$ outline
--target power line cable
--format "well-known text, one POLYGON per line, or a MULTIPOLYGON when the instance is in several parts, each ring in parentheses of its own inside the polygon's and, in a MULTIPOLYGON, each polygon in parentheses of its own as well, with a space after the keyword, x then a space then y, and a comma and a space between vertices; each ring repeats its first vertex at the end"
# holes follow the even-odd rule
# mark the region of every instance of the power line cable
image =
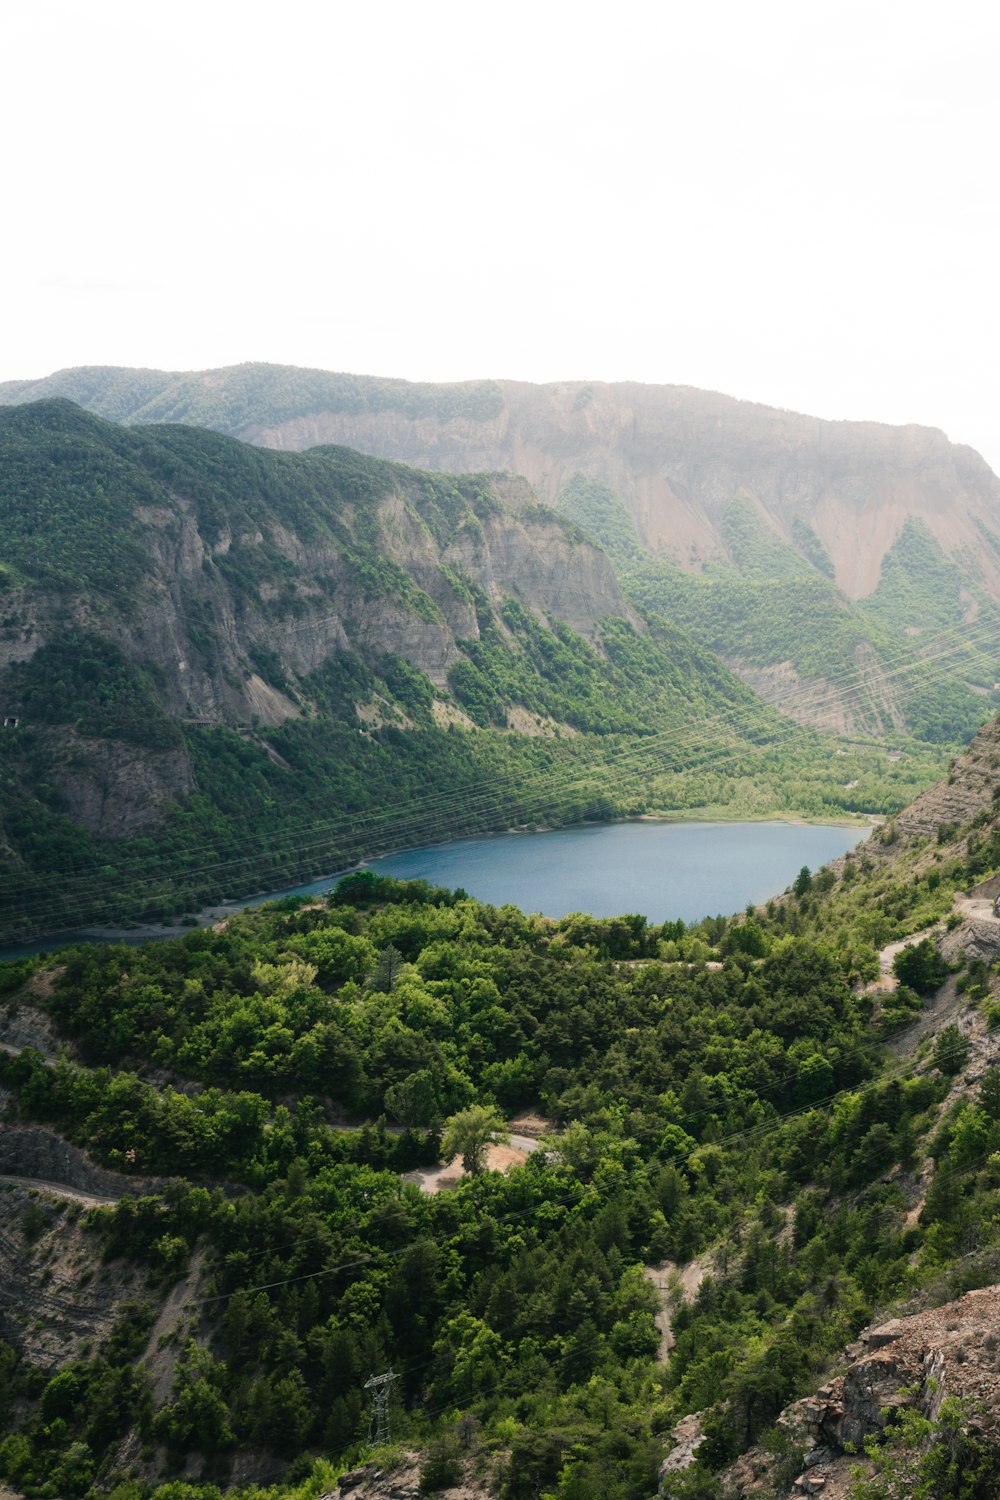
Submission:
MULTIPOLYGON (((658 740, 672 740, 675 746, 684 743, 686 737, 667 730, 656 736, 647 736, 636 744, 632 742, 618 754, 617 761, 627 764, 630 758, 633 763, 633 775, 645 775, 649 769, 643 765, 642 758, 658 748, 658 740)), ((343 827, 378 818, 386 824, 392 819, 394 838, 406 836, 405 822, 402 828, 392 808, 381 812, 358 815, 346 815, 343 820, 331 820, 322 836, 327 841, 336 835, 334 830, 339 826, 343 827)), ((744 745, 730 746, 729 757, 745 755, 749 753, 764 753, 784 740, 797 734, 813 737, 815 732, 793 724, 783 733, 772 732, 770 739, 762 745, 750 747, 744 745)), ((557 778, 548 777, 537 794, 543 802, 561 789, 565 793, 591 785, 594 773, 601 767, 591 766, 573 782, 564 781, 561 788, 557 778)), ((247 855, 238 860, 230 860, 192 870, 178 872, 172 879, 176 882, 195 879, 212 871, 238 867, 259 856, 247 855)), ((673 774, 684 774, 698 768, 704 762, 671 767, 673 774)), ((429 799, 427 807, 411 811, 411 817, 424 817, 431 811, 433 799, 429 799)), ((704 741, 703 726, 698 726, 689 732, 688 739, 704 741)), ((51 909, 72 915, 72 905, 64 901, 51 909)), ((475 815, 475 805, 472 799, 466 797, 466 811, 475 815)), ((438 798, 444 797, 446 807, 448 797, 463 797, 463 793, 453 794, 436 794, 438 798)), ((145 883, 148 890, 156 889, 159 883, 151 878, 145 883)), ((25 905, 24 911, 38 912, 37 902, 25 905)), ((490 784, 487 797, 496 795, 496 780, 490 784)), ((305 848, 320 848, 321 840, 313 839, 305 848)), ((520 790, 531 789, 531 779, 520 782, 520 790)), ((953 652, 940 653, 941 659, 946 660, 953 652)), ((274 852, 277 858, 281 851, 275 847, 274 852)), ((426 832, 421 826, 420 831, 426 837, 426 832)), ((294 832, 287 836, 294 839, 294 832)), ((16 907, 12 915, 17 915, 16 907)))
MULTIPOLYGON (((675 1154, 664 1165, 684 1166, 708 1146, 726 1147, 741 1143, 754 1147, 789 1121, 813 1112, 830 1113, 837 1102, 859 1092, 859 1084, 854 1084, 835 1091, 825 1096, 771 1116, 766 1120, 730 1133, 712 1142, 699 1142, 689 1150, 675 1154)), ((317 1271, 301 1273, 220 1294, 204 1299, 205 1303, 226 1300, 238 1290, 252 1295, 278 1287, 337 1274, 341 1271, 353 1269, 377 1259, 386 1260, 398 1259, 412 1247, 408 1245, 395 1248, 376 1248, 317 1271)), ((497 1224, 514 1221, 537 1211, 538 1203, 490 1218, 497 1224)), ((871 1080, 873 1085, 896 1082, 913 1069, 905 1066, 871 1080)), ((546 1196, 545 1203, 565 1206, 581 1196, 574 1187, 568 1195, 558 1197, 546 1196)), ((455 1235, 451 1233, 437 1236, 420 1236, 419 1243, 446 1245, 455 1235)), ((965 1054, 964 1038, 963 1044, 951 1049, 943 1049, 939 1060, 948 1061, 965 1054)), ((644 1133, 653 1139, 668 1127, 664 1124, 624 1139, 641 1139, 644 1133)), ((364 1226, 356 1225, 359 1233, 364 1226)))

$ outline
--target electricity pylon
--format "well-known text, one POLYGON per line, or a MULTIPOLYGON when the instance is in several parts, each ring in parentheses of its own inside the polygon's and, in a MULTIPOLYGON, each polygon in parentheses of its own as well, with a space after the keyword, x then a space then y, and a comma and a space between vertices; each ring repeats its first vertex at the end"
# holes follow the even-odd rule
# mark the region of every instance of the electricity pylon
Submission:
POLYGON ((389 1402, 393 1383, 399 1378, 390 1368, 385 1374, 371 1376, 363 1388, 372 1390, 372 1406, 369 1430, 369 1445, 375 1448, 386 1446, 391 1440, 389 1416, 389 1402))

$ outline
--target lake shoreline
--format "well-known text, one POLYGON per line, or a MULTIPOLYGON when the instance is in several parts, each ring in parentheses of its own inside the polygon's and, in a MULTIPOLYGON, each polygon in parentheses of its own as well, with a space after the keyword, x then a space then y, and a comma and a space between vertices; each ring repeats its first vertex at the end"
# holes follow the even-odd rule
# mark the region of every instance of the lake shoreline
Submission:
MULTIPOLYGON (((776 828, 850 828, 870 831, 877 824, 873 814, 865 818, 815 818, 793 815, 721 816, 707 809, 698 814, 683 812, 648 813, 610 821, 585 820, 571 825, 522 825, 491 834, 455 839, 443 839, 434 844, 408 846, 362 860, 347 868, 323 874, 296 886, 255 893, 207 907, 182 922, 140 924, 132 927, 102 925, 44 934, 24 944, 9 946, 0 951, 0 961, 12 961, 81 944, 120 943, 137 946, 144 942, 170 940, 212 927, 246 911, 291 896, 323 896, 344 876, 425 853, 498 845, 504 841, 596 833, 637 827, 654 828, 776 828)), ((423 875, 398 875, 399 879, 418 878, 449 888, 464 887, 464 880, 433 879, 423 875)), ((509 904, 523 905, 516 899, 509 904)), ((621 909, 628 910, 627 899, 621 909)))
POLYGON ((886 816, 877 814, 859 814, 855 816, 820 815, 727 813, 723 810, 711 810, 650 812, 627 819, 615 820, 615 822, 661 823, 774 824, 801 827, 857 827, 871 830, 886 822, 886 816))

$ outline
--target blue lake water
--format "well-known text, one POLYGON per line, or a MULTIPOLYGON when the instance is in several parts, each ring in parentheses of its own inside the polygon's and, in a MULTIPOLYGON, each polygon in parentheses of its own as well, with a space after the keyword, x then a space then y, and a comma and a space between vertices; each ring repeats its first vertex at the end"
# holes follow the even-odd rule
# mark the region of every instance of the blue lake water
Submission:
MULTIPOLYGON (((576 910, 602 916, 639 912, 655 922, 679 918, 689 923, 717 913, 729 915, 774 896, 790 885, 804 864, 813 870, 855 846, 869 831, 860 827, 772 822, 742 823, 663 823, 635 821, 525 834, 506 834, 424 847, 368 862, 365 868, 401 879, 420 878, 447 888, 461 887, 477 899, 497 905, 509 903, 556 918, 576 910)), ((120 938, 131 944, 176 935, 186 929, 145 928, 129 933, 110 929, 61 934, 58 941, 46 940, 0 951, 0 959, 17 957, 73 942, 120 938)), ((211 910, 209 918, 291 894, 323 894, 341 878, 337 875, 211 910)))
POLYGON ((510 834, 433 846, 369 862, 368 869, 402 879, 421 878, 438 885, 464 888, 471 896, 495 904, 508 903, 557 918, 575 910, 606 917, 626 912, 641 913, 656 921, 680 918, 689 923, 719 912, 728 915, 778 894, 791 884, 804 864, 814 869, 854 847, 867 833, 866 829, 841 825, 812 825, 781 823, 675 823, 632 822, 526 834, 510 834))

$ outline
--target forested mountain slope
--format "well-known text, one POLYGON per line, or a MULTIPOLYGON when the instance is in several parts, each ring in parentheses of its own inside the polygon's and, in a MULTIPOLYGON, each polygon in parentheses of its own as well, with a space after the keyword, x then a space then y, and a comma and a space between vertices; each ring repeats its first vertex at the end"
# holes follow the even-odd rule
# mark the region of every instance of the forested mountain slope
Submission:
POLYGON ((645 545, 687 567, 731 555, 722 524, 728 504, 740 493, 752 498, 776 533, 805 552, 810 547, 800 525, 812 527, 842 589, 851 598, 867 597, 877 586, 884 558, 909 517, 921 521, 948 555, 963 554, 995 598, 1000 599, 1000 570, 993 531, 1000 514, 1000 482, 978 454, 933 429, 817 419, 687 387, 567 382, 539 386, 510 380, 435 385, 263 365, 182 374, 107 368, 64 370, 44 380, 0 385, 0 401, 13 402, 59 394, 121 422, 183 421, 216 428, 260 445, 299 450, 333 441, 431 469, 459 472, 507 469, 524 475, 552 503, 577 471, 611 486, 624 502, 645 545))
POLYGON ((802 892, 771 903, 766 920, 776 932, 790 919, 795 931, 835 941, 859 941, 878 949, 914 933, 937 928, 942 937, 948 932, 947 945, 954 952, 964 940, 971 954, 977 944, 975 922, 989 916, 992 898, 1000 892, 1000 880, 992 878, 1000 866, 1000 718, 986 724, 946 776, 875 831, 859 850, 831 863, 815 885, 807 879, 802 892))
POLYGON ((912 1493, 937 1474, 939 1495, 988 1500, 998 1455, 991 1298, 917 1314, 1000 1278, 1000 974, 1000 921, 973 955, 958 892, 999 872, 1000 729, 993 723, 920 810, 887 823, 880 848, 811 875, 771 909, 699 924, 525 916, 422 885, 351 875, 328 902, 288 901, 179 940, 140 948, 88 947, 0 968, 7 1040, 0 1052, 9 1189, 0 1194, 0 1411, 0 1478, 30 1497, 217 1500, 217 1488, 268 1482, 267 1500, 315 1500, 360 1462, 391 1470, 400 1453, 369 1449, 369 1377, 394 1370, 391 1426, 431 1493, 474 1471, 499 1500, 649 1500, 659 1485, 669 1500, 788 1494, 807 1463, 811 1485, 859 1460, 873 1471, 856 1500, 912 1493), (471 1109, 529 1118, 544 1140, 509 1170, 471 1170, 446 1192, 423 1192, 411 1175, 441 1155, 441 1125, 471 1109), (894 936, 927 921, 933 901, 948 937, 904 952, 890 986, 879 980, 878 932, 859 929, 859 915, 878 907, 894 936), (905 1415, 883 1434, 879 1394, 905 1415), (679 1422, 698 1439, 670 1451, 679 1422), (776 1417, 820 1388, 782 1427, 776 1417), (957 1453, 963 1489, 945 1482, 957 1453), (873 1457, 844 1453, 868 1438, 873 1457), (43 1161, 51 1185, 31 1189, 43 1161), (936 808, 952 817, 931 833, 936 808))
POLYGON ((0 387, 0 402, 60 393, 119 421, 183 421, 209 426, 261 445, 297 450, 328 441, 439 471, 511 470, 528 478, 544 501, 580 513, 603 546, 630 537, 636 549, 626 580, 627 591, 719 652, 764 696, 774 699, 794 691, 802 720, 853 732, 898 733, 902 728, 947 742, 968 736, 989 710, 1000 668, 996 646, 1000 595, 1000 482, 978 455, 931 429, 821 420, 683 387, 569 382, 540 386, 506 380, 430 385, 264 365, 183 374, 90 367, 0 387), (921 683, 921 660, 937 660, 945 634, 955 667, 947 683, 921 683), (832 710, 825 703, 832 683, 848 669, 856 674, 855 690, 832 710))
POLYGON ((0 864, 0 935, 85 923, 103 914, 143 918, 342 867, 362 855, 482 828, 741 801, 749 811, 891 810, 927 778, 934 760, 918 751, 893 764, 878 749, 848 747, 836 762, 818 737, 791 733, 714 656, 668 622, 645 623, 623 597, 608 559, 574 524, 537 504, 523 479, 427 474, 337 448, 270 454, 206 430, 174 426, 122 429, 59 399, 0 411, 0 864))

